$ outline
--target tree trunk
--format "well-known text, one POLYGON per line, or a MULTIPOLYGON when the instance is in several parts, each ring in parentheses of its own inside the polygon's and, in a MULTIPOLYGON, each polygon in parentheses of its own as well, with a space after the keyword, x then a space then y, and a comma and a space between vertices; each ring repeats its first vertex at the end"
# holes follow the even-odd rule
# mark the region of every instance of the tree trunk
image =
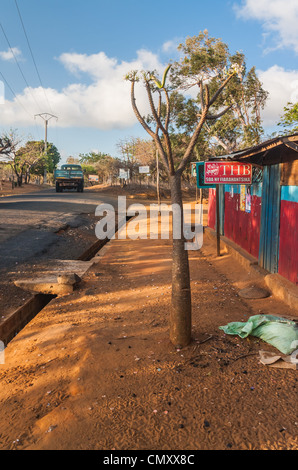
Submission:
MULTIPOLYGON (((174 223, 173 226, 173 241, 172 264, 172 305, 170 319, 170 339, 175 347, 183 347, 188 345, 191 340, 191 298, 190 281, 188 253, 185 249, 185 241, 183 231, 183 207, 181 187, 181 176, 178 174, 170 177, 171 189, 171 197, 172 203, 179 206, 181 215, 180 222, 175 222, 175 230, 177 230, 177 225, 180 223, 180 227, 181 235, 175 239, 174 234, 174 223)), ((173 211, 173 219, 175 216, 175 211, 173 211)))
POLYGON ((156 150, 156 171, 157 173, 156 178, 156 182, 157 196, 158 204, 160 207, 160 182, 159 165, 159 159, 158 150, 156 150))

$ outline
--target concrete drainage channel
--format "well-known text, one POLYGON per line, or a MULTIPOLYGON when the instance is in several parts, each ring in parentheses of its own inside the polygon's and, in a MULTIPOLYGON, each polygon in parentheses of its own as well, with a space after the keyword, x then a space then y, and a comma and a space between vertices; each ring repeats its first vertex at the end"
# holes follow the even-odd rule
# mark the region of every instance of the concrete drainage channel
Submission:
MULTIPOLYGON (((0 339, 6 347, 9 342, 39 313, 53 300, 60 295, 70 294, 74 289, 84 274, 102 254, 102 250, 111 238, 111 234, 107 234, 106 238, 96 242, 81 254, 77 260, 53 260, 52 265, 53 272, 46 277, 32 281, 19 281, 14 283, 20 288, 31 291, 34 296, 10 315, 0 324, 0 339), (36 290, 36 294, 32 291, 36 290)), ((115 234, 133 217, 127 216, 125 222, 121 225, 116 227, 115 234)))
POLYGON ((4 345, 6 346, 36 315, 38 313, 56 297, 52 295, 40 294, 36 294, 23 305, 10 315, 0 326, 0 338, 4 345))

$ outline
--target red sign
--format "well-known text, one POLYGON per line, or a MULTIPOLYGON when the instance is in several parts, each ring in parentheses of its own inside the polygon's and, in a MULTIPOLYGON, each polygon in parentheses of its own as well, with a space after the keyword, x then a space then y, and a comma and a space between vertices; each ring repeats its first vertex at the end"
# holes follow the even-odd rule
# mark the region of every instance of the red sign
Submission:
POLYGON ((252 165, 250 164, 235 162, 205 162, 205 171, 204 180, 205 184, 251 184, 252 180, 252 165))

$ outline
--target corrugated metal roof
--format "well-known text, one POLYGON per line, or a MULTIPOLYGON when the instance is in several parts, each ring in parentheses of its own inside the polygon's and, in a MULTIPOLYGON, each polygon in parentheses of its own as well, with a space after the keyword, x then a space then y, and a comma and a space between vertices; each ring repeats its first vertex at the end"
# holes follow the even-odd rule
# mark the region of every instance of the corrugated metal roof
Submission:
POLYGON ((298 133, 286 136, 282 136, 274 138, 252 147, 243 150, 220 156, 216 157, 210 157, 210 160, 223 160, 240 161, 245 159, 245 161, 256 161, 266 153, 267 157, 267 160, 270 159, 270 151, 274 150, 280 146, 284 146, 289 148, 297 152, 297 160, 298 158, 298 133))

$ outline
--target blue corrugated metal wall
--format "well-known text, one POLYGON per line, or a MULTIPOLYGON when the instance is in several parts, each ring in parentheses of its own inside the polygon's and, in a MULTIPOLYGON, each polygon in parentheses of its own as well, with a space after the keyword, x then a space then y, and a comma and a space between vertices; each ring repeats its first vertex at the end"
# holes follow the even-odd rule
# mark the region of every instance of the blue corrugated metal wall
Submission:
POLYGON ((280 165, 278 164, 264 167, 263 175, 262 196, 262 205, 261 224, 260 239, 259 262, 260 266, 272 273, 278 273, 279 241, 280 213, 281 190, 280 187, 280 165))

